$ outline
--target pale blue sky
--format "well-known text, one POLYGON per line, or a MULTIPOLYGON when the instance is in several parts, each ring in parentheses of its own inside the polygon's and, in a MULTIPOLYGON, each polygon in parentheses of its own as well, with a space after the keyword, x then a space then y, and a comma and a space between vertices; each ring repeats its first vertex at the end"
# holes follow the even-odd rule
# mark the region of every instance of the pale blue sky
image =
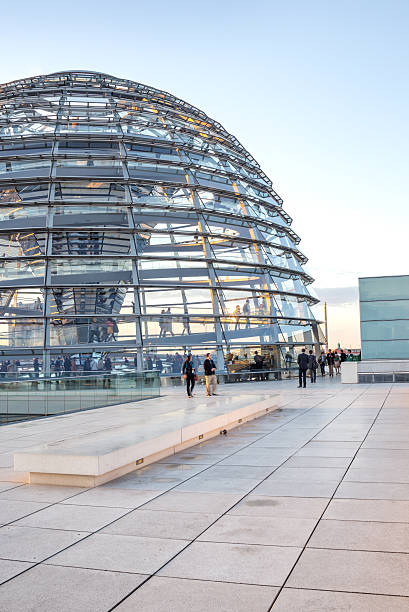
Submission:
POLYGON ((280 1, 209 1, 200 3, 87 0, 64 3, 37 0, 3 4, 0 43, 0 82, 65 69, 92 69, 150 84, 175 94, 205 111, 241 140, 272 179, 288 213, 294 218, 293 228, 302 236, 301 248, 310 259, 308 269, 316 279, 316 288, 354 286, 358 276, 408 273, 408 177, 409 137, 408 108, 409 2, 400 0, 280 1))

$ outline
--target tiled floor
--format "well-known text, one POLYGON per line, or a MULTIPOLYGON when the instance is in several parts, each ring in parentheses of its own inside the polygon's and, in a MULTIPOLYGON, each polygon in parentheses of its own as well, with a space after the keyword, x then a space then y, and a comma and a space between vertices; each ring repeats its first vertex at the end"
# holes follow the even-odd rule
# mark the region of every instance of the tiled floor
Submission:
MULTIPOLYGON (((0 612, 60 612, 76 610, 82 612, 213 612, 309 612, 328 611, 389 612, 409 610, 409 385, 342 385, 336 380, 320 380, 304 392, 288 381, 220 387, 221 396, 245 390, 245 394, 278 393, 279 410, 234 430, 225 437, 215 439, 92 490, 64 487, 32 486, 0 481, 0 612)), ((26 445, 31 435, 29 424, 24 436, 7 438, 7 427, 0 428, 0 446, 12 453, 14 442, 26 445)), ((33 424, 33 443, 38 440, 45 422, 33 424)))

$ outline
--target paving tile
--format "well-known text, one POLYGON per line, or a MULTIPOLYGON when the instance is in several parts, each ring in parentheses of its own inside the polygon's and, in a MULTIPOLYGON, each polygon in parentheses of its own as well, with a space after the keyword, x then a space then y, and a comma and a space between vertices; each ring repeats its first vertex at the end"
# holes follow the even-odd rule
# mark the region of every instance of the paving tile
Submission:
POLYGON ((144 574, 151 574, 155 572, 188 544, 187 540, 177 540, 106 534, 108 533, 98 533, 54 556, 49 562, 54 565, 71 566, 120 572, 126 572, 144 574))
POLYGON ((404 468, 401 468, 396 464, 390 467, 385 467, 381 464, 372 468, 367 467, 363 468, 355 468, 353 467, 349 469, 345 477, 345 482, 382 482, 409 483, 409 467, 408 463, 404 468))
POLYGON ((233 584, 218 582, 161 577, 154 577, 133 594, 115 609, 119 612, 151 611, 158 612, 209 612, 217 610, 219 612, 267 612, 278 590, 278 588, 243 584, 233 584))
POLYGON ((351 462, 351 458, 347 457, 332 457, 310 456, 301 456, 297 454, 296 456, 290 458, 285 464, 286 467, 306 468, 342 468, 346 469, 351 462))
POLYGON ((213 455, 198 454, 194 450, 184 453, 179 453, 168 457, 158 462, 158 465, 163 463, 170 464, 170 463, 177 464, 191 464, 208 465, 212 465, 225 458, 225 454, 213 455))
POLYGON ((336 499, 332 499, 324 515, 324 519, 367 521, 394 522, 409 523, 409 501, 385 500, 336 499))
POLYGON ((307 483, 318 483, 333 482, 341 480, 345 472, 345 468, 319 467, 288 467, 285 465, 277 470, 269 477, 268 481, 279 480, 283 480, 287 482, 299 482, 303 481, 307 483))
POLYGON ((275 452, 271 450, 263 448, 256 448, 252 447, 251 451, 247 450, 242 452, 236 453, 226 458, 217 465, 223 466, 226 465, 260 466, 273 467, 278 466, 286 460, 295 451, 292 449, 279 449, 286 452, 275 452))
POLYGON ((275 497, 262 496, 251 494, 228 512, 229 515, 250 516, 262 516, 278 518, 293 518, 318 519, 323 512, 329 500, 320 498, 275 497))
POLYGON ((40 529, 28 527, 6 526, 0 527, 0 554, 2 558, 7 559, 34 562, 38 562, 73 544, 88 535, 87 533, 49 529, 40 529))
POLYGON ((200 476, 207 479, 212 478, 218 479, 221 478, 242 479, 240 478, 249 479, 254 479, 261 480, 269 476, 274 468, 267 466, 264 467, 260 466, 253 466, 218 465, 207 468, 200 476))
POLYGON ((168 492, 147 503, 143 508, 147 510, 161 510, 179 512, 194 512, 216 514, 221 514, 225 512, 241 499, 242 494, 209 493, 191 492, 183 492, 179 490, 168 492))
POLYGON ((30 514, 41 510, 48 505, 43 503, 30 502, 15 500, 11 500, 0 498, 0 520, 3 525, 17 520, 30 514))
POLYGON ((259 495, 278 497, 284 497, 288 496, 297 497, 316 497, 331 498, 339 483, 337 482, 332 482, 314 483, 302 481, 298 482, 287 482, 284 480, 269 480, 264 481, 254 489, 253 493, 259 495))
POLYGON ((79 494, 66 500, 61 504, 95 506, 101 506, 119 508, 127 508, 132 509, 142 505, 161 494, 159 491, 148 491, 123 489, 103 487, 98 487, 79 494))
POLYGON ((409 596, 408 554, 372 552, 314 549, 306 549, 303 553, 288 581, 286 586, 309 589, 342 591, 392 595, 409 596))
POLYGON ((312 519, 279 517, 280 519, 264 516, 241 516, 227 515, 222 517, 199 537, 199 541, 223 542, 249 544, 271 545, 282 546, 296 546, 301 547, 305 545, 310 535, 316 524, 316 520, 312 519))
POLYGON ((107 533, 123 535, 133 535, 143 537, 152 537, 189 540, 193 540, 195 538, 211 524, 217 520, 219 516, 218 514, 210 514, 179 512, 172 512, 153 510, 149 510, 137 509, 103 529, 102 533, 107 533))
MULTIPOLYGON (((15 561, 0 559, 0 584, 16 576, 27 569, 32 567, 32 563, 30 563, 19 561, 15 561)), ((1 588, 0 590, 0 611, 2 608, 1 588)))
POLYGON ((329 611, 338 612, 406 612, 409 608, 409 598, 378 595, 370 595, 354 593, 344 593, 301 589, 285 588, 280 594, 275 603, 273 609, 274 612, 307 612, 329 611))
POLYGON ((0 588, 0 609, 9 612, 41 612, 99 612, 108 610, 145 580, 146 576, 77 568, 59 567, 42 564, 31 569, 0 588))
POLYGON ((409 500, 409 484, 401 483, 394 483, 372 482, 368 483, 364 482, 347 482, 343 481, 340 485, 335 494, 335 498, 375 499, 396 500, 409 500))
POLYGON ((247 493, 258 484, 259 479, 230 478, 226 477, 215 478, 215 477, 206 478, 201 475, 199 475, 183 483, 177 487, 178 491, 192 492, 235 493, 247 493))
POLYGON ((168 478, 164 477, 148 478, 140 478, 131 474, 130 474, 111 481, 101 486, 101 488, 139 490, 165 491, 178 485, 183 482, 183 478, 168 478))
POLYGON ((13 465, 13 453, 7 452, 9 453, 0 453, 0 467, 12 467, 13 465))
POLYGON ((135 477, 144 478, 159 477, 185 479, 195 475, 206 469, 205 465, 184 464, 162 463, 154 463, 132 473, 135 477))
MULTIPOLYGON (((5 491, 12 489, 17 488, 22 485, 18 483, 14 482, 0 482, 0 493, 2 493, 5 491)), ((2 498, 1 494, 0 497, 1 498, 2 498)))
POLYGON ((158 575, 174 577, 226 582, 279 586, 284 582, 301 549, 294 547, 261 546, 237 544, 201 542, 196 541, 160 571, 158 575))
POLYGON ((65 504, 57 504, 35 513, 16 522, 15 525, 53 529, 94 532, 122 516, 130 510, 121 508, 120 509, 107 507, 79 506, 65 504))
POLYGON ((5 499, 27 501, 50 503, 56 503, 69 498, 77 494, 86 490, 85 488, 63 486, 47 485, 31 485, 27 484, 15 488, 9 489, 0 494, 0 499, 5 499))
POLYGON ((409 552, 409 524, 401 523, 395 523, 360 521, 322 520, 318 525, 308 544, 309 547, 316 548, 330 548, 352 550, 362 550, 388 552, 409 552))
POLYGON ((386 449, 409 450, 409 441, 402 441, 382 440, 376 439, 369 437, 363 442, 362 448, 369 449, 386 449))

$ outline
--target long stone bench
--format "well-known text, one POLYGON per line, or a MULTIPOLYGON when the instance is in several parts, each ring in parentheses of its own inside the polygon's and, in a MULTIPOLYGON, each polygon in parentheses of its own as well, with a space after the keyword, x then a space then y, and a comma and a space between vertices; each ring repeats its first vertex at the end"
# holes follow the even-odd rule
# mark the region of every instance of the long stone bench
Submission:
POLYGON ((201 401, 180 399, 177 408, 163 411, 163 403, 168 398, 160 398, 160 409, 156 415, 152 403, 156 400, 149 400, 142 413, 140 402, 135 412, 136 422, 129 419, 129 410, 123 423, 108 423, 106 429, 81 434, 81 414, 77 414, 78 432, 66 438, 14 453, 14 471, 28 473, 28 483, 94 487, 199 443, 250 420, 258 417, 276 409, 273 398, 263 396, 241 395, 236 398, 222 396, 201 401))

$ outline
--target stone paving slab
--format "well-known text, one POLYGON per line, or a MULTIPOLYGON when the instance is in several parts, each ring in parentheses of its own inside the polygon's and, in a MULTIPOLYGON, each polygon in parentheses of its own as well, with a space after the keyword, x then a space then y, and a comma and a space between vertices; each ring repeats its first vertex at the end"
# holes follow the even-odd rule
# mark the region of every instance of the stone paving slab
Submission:
POLYGON ((162 577, 154 577, 116 608, 120 612, 150 611, 155 612, 208 612, 212 611, 225 612, 264 612, 268 610, 278 590, 277 588, 244 584, 236 584, 162 577), (162 596, 166 592, 166 597, 162 596))
POLYGON ((275 603, 273 608, 274 612, 328 612, 406 612, 409 608, 409 599, 404 597, 377 596, 364 594, 352 593, 346 593, 310 590, 303 589, 285 588, 281 593, 275 603))

